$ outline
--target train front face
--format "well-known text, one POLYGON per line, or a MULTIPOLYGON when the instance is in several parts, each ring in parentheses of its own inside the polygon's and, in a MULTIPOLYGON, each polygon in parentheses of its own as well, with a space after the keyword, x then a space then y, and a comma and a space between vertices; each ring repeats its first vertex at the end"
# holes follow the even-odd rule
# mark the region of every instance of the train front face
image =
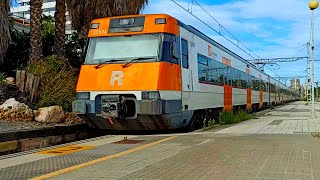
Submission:
POLYGON ((182 109, 181 100, 181 84, 180 49, 179 26, 177 20, 167 15, 140 15, 136 16, 132 16, 105 18, 94 20, 91 25, 85 63, 81 68, 77 86, 77 100, 73 102, 73 111, 83 117, 89 123, 95 127, 102 129, 125 130, 160 130, 181 128, 180 118, 182 109))

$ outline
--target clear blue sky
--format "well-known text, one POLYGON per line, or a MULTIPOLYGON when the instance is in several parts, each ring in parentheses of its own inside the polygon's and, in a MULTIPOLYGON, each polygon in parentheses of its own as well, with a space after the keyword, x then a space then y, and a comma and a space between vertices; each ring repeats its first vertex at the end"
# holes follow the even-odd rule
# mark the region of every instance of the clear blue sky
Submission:
MULTIPOLYGON (((262 58, 286 57, 299 56, 307 56, 307 49, 303 47, 309 40, 310 36, 311 16, 311 12, 308 7, 308 0, 224 0, 197 0, 207 11, 247 46, 262 58)), ((148 5, 142 13, 165 13, 173 16, 185 23, 194 26, 228 48, 234 51, 246 59, 253 59, 242 52, 236 47, 228 42, 176 5, 170 0, 150 0, 148 5)), ((305 75, 306 65, 306 60, 290 63, 279 63, 280 70, 278 66, 274 66, 280 76, 296 76, 305 75)), ((195 4, 192 5, 192 0, 175 0, 180 4, 186 8, 192 9, 193 14, 194 14, 215 28, 218 28, 217 24, 195 4)), ((316 34, 315 38, 316 50, 316 59, 320 59, 320 36, 319 32, 320 24, 320 10, 316 11, 316 34)), ((315 75, 316 73, 316 80, 320 81, 320 62, 316 62, 315 75)), ((265 68, 265 71, 272 76, 276 76, 271 71, 265 68)), ((269 64, 268 68, 273 68, 269 64)), ((304 78, 300 81, 305 82, 304 78)))

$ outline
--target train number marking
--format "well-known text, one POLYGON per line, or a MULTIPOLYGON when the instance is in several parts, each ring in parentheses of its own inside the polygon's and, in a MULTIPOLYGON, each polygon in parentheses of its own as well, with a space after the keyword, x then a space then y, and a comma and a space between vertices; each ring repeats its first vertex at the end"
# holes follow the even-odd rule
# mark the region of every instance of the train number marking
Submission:
POLYGON ((112 71, 112 73, 110 81, 110 86, 114 86, 115 84, 116 81, 118 84, 118 86, 122 86, 122 79, 124 75, 125 74, 121 71, 112 71))

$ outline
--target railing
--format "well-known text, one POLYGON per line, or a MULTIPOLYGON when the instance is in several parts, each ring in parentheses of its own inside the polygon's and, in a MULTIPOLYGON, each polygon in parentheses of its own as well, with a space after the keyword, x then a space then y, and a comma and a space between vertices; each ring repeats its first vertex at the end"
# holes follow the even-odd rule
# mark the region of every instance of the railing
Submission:
POLYGON ((15 22, 21 24, 29 26, 30 24, 30 20, 26 19, 26 18, 11 14, 9 17, 14 19, 15 22))

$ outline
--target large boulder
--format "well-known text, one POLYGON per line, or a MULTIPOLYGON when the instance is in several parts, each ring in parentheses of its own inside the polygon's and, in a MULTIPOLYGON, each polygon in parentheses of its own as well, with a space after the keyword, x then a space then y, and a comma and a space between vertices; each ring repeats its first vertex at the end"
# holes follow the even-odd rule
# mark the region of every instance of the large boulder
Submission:
POLYGON ((15 98, 11 98, 6 101, 0 107, 0 118, 1 120, 20 121, 31 121, 34 119, 34 115, 33 110, 23 103, 21 103, 15 100, 15 98))
POLYGON ((62 107, 60 106, 52 106, 48 107, 40 108, 37 112, 37 116, 35 118, 36 121, 46 123, 61 123, 65 118, 65 112, 64 112, 62 107))

